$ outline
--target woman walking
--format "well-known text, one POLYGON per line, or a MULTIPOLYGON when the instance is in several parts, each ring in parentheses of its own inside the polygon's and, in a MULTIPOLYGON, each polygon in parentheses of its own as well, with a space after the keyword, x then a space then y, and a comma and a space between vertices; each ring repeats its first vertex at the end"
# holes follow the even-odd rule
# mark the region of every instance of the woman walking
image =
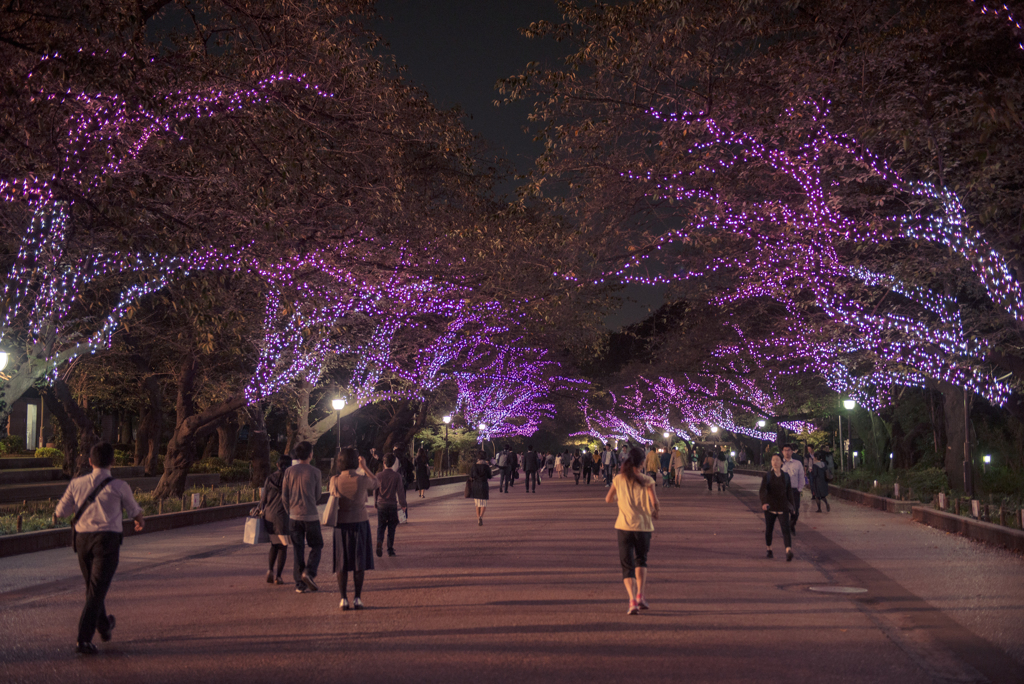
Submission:
POLYGON ((575 480, 575 484, 579 486, 579 483, 583 466, 580 450, 576 449, 573 455, 570 463, 570 467, 573 473, 575 480))
POLYGON ((715 478, 717 460, 711 453, 706 453, 702 462, 702 475, 706 480, 709 493, 712 491, 712 483, 715 478))
POLYGON ((817 505, 817 512, 821 512, 821 505, 823 501, 826 507, 826 512, 830 512, 830 505, 828 501, 829 492, 828 481, 828 472, 827 465, 825 461, 826 455, 824 451, 819 451, 811 455, 810 487, 812 494, 812 501, 816 501, 817 505))
POLYGON ((766 524, 765 539, 767 547, 767 558, 773 558, 772 544, 775 521, 779 519, 786 550, 786 562, 792 561, 793 555, 791 544, 790 519, 790 511, 792 507, 792 501, 789 494, 790 482, 789 475, 782 471, 782 457, 775 453, 771 460, 771 468, 762 480, 759 493, 766 524))
POLYGON ((281 495, 284 472, 291 464, 291 456, 283 455, 278 458, 278 469, 266 479, 259 505, 271 543, 268 562, 269 566, 266 578, 266 583, 284 584, 281 576, 287 557, 287 550, 290 538, 290 522, 281 495))
POLYGON ((479 452, 477 462, 471 467, 469 475, 470 491, 471 496, 474 500, 478 522, 478 525, 482 526, 483 522, 482 520, 489 496, 489 480, 492 476, 491 467, 482 452, 479 452))
POLYGON ((629 597, 628 615, 637 615, 640 609, 649 609, 644 597, 644 589, 647 579, 647 560, 653 529, 653 520, 657 519, 660 505, 654 489, 654 481, 642 473, 645 460, 644 452, 634 446, 621 463, 621 472, 613 478, 611 487, 606 496, 606 503, 618 503, 618 516, 615 523, 617 533, 619 554, 625 588, 629 597))
POLYGON ((333 537, 333 571, 337 573, 339 590, 341 595, 340 608, 346 611, 350 609, 347 593, 347 580, 349 571, 353 574, 354 596, 352 607, 358 610, 363 608, 361 597, 365 571, 374 569, 373 544, 366 507, 367 495, 378 487, 377 478, 371 474, 369 466, 353 447, 341 449, 340 458, 335 461, 335 476, 330 479, 329 493, 337 498, 338 512, 333 537))
POLYGON ((425 492, 430 486, 430 472, 429 459, 425 448, 421 448, 414 463, 416 480, 419 498, 425 498, 425 492))

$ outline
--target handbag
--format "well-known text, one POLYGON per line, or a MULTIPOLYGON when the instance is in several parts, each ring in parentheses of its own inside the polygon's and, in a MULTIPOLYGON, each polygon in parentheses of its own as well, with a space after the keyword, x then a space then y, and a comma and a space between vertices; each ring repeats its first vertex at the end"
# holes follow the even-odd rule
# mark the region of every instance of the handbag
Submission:
POLYGON ((321 524, 328 527, 336 527, 338 511, 338 499, 335 495, 331 494, 323 512, 321 515, 321 524))
POLYGON ((243 533, 243 543, 252 545, 266 543, 270 541, 266 528, 264 518, 257 516, 249 516, 246 520, 243 533))
POLYGON ((467 479, 465 486, 465 498, 472 498, 472 491, 471 487, 472 477, 467 479))
POLYGON ((405 509, 399 508, 398 511, 398 520, 400 524, 407 523, 408 521, 408 517, 407 513, 405 509))

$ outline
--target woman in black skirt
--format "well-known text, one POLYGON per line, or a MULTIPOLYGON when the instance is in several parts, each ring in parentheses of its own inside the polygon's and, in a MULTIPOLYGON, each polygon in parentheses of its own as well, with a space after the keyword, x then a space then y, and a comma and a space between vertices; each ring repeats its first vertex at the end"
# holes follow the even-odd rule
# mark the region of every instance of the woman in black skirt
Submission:
POLYGON ((425 498, 425 492, 430 486, 429 459, 425 448, 421 448, 414 463, 417 487, 419 494, 419 498, 425 498))
POLYGON ((335 468, 338 472, 330 481, 330 493, 336 497, 338 502, 338 515, 333 537, 333 570, 338 576, 338 584, 341 596, 340 609, 349 610, 350 606, 347 596, 347 578, 350 571, 353 575, 355 597, 351 607, 362 610, 361 594, 365 571, 374 569, 373 545, 368 517, 366 510, 367 494, 378 487, 378 482, 365 461, 353 447, 342 449, 335 468))
POLYGON ((280 585, 284 583, 282 577, 282 571, 287 558, 287 549, 290 542, 290 521, 281 496, 281 488, 284 472, 292 463, 289 455, 281 455, 278 461, 278 470, 271 474, 266 480, 259 505, 270 540, 269 567, 266 578, 266 582, 280 585))
POLYGON ((489 496, 489 480, 492 475, 491 467, 483 452, 478 452, 476 462, 471 468, 469 473, 470 495, 474 500, 478 522, 478 525, 482 526, 482 520, 489 496))

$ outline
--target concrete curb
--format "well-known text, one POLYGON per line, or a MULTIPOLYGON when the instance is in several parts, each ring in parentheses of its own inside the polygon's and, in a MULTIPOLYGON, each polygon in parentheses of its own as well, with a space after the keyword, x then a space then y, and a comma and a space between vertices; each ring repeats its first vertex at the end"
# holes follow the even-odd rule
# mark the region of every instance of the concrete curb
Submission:
POLYGON ((1018 553, 1024 553, 1024 531, 1013 529, 990 523, 975 520, 925 506, 915 505, 912 509, 912 520, 943 531, 956 534, 997 547, 1003 547, 1018 553))

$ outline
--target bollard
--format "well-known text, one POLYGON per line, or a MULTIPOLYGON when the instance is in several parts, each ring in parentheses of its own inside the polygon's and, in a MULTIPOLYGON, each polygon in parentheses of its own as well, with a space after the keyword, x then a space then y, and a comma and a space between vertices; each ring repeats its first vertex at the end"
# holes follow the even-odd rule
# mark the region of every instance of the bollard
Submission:
POLYGON ((1004 508, 1002 504, 1001 504, 998 511, 999 525, 1002 526, 1006 526, 1006 521, 1004 508))
POLYGON ((960 515, 961 505, 960 499, 958 498, 954 500, 954 511, 956 515, 960 515))
POLYGON ((23 528, 23 518, 21 513, 17 514, 16 525, 16 529, 17 533, 21 533, 23 528))
POLYGON ((894 497, 892 498, 898 499, 896 500, 900 499, 900 486, 898 482, 894 483, 893 487, 894 497))
POLYGON ((236 490, 236 499, 235 503, 237 504, 241 503, 241 490, 239 489, 240 490, 236 490))
POLYGON ((59 521, 57 516, 55 512, 52 515, 52 523, 53 527, 57 527, 59 521))
POLYGON ((158 499, 158 515, 161 515, 162 513, 163 499, 158 499))
POLYGON ((938 506, 940 510, 946 510, 947 506, 947 496, 943 491, 938 494, 938 506))
POLYGON ((971 502, 971 512, 972 516, 976 519, 980 519, 981 511, 981 505, 980 500, 972 499, 971 502))

